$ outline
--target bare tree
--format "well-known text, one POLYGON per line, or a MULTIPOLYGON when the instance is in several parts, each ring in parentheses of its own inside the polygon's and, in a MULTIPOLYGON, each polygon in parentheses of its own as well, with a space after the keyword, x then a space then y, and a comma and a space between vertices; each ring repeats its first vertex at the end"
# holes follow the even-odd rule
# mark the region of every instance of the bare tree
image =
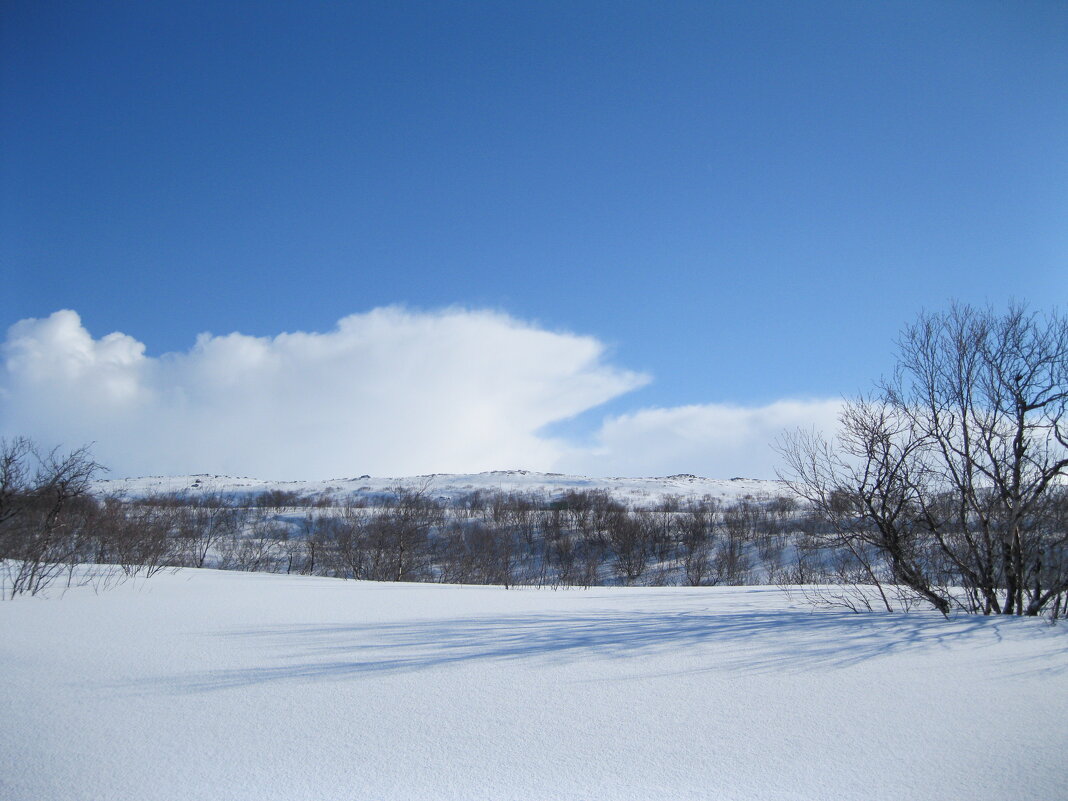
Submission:
POLYGON ((787 461, 786 479, 825 519, 836 544, 858 553, 873 545, 879 561, 868 565, 871 581, 878 586, 882 567, 891 581, 910 588, 945 614, 955 605, 984 614, 1036 615, 1068 590, 1065 529, 1052 523, 1061 500, 1068 459, 1068 320, 1058 315, 1041 316, 1014 305, 1004 314, 957 305, 944 314, 924 314, 901 334, 898 369, 870 396, 846 404, 836 445, 804 432, 784 438, 781 449, 787 461), (946 589, 950 583, 964 588, 963 595, 946 589))
POLYGON ((699 501, 690 501, 679 515, 677 530, 682 556, 684 579, 692 587, 716 582, 712 567, 712 547, 714 543, 714 533, 719 511, 718 502, 713 498, 707 497, 699 501))
POLYGON ((28 439, 20 437, 10 441, 0 440, 0 559, 4 559, 4 593, 10 597, 23 593, 36 594, 51 584, 66 566, 69 570, 77 560, 83 548, 84 522, 94 511, 90 491, 92 479, 102 468, 91 456, 86 446, 64 454, 57 449, 44 454, 28 439))
POLYGON ((175 500, 180 509, 176 526, 176 534, 182 553, 182 565, 200 568, 205 566, 212 549, 225 538, 235 539, 246 522, 248 509, 239 506, 232 497, 217 493, 193 496, 177 496, 175 500))
POLYGON ((132 576, 142 572, 150 576, 177 562, 176 541, 173 536, 180 510, 170 503, 153 503, 151 498, 132 503, 119 495, 106 496, 96 504, 96 512, 88 522, 86 539, 90 546, 84 557, 85 561, 118 566, 124 575, 132 576))
POLYGON ((627 510, 619 508, 605 518, 605 529, 608 546, 615 559, 614 568, 619 576, 628 584, 637 580, 645 570, 653 548, 654 521, 652 515, 644 510, 627 510))

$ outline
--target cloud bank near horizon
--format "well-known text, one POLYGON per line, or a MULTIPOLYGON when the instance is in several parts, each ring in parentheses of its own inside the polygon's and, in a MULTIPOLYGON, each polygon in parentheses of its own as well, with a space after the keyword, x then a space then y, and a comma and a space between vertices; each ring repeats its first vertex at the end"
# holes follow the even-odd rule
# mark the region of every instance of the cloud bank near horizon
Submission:
POLYGON ((774 479, 780 460, 773 446, 785 431, 814 428, 829 434, 835 430, 841 406, 840 400, 781 400, 766 405, 749 407, 726 404, 705 404, 663 408, 650 408, 609 418, 603 422, 592 445, 571 451, 565 459, 580 473, 598 476, 661 476, 679 473, 690 473, 717 478, 740 477, 774 479))
POLYGON ((46 446, 74 447, 92 441, 94 456, 117 476, 206 472, 277 479, 318 479, 368 474, 392 476, 518 468, 598 475, 662 475, 682 472, 773 477, 775 456, 768 445, 783 428, 833 426, 837 401, 786 401, 755 408, 709 405, 643 410, 606 419, 586 445, 542 434, 546 426, 578 415, 646 384, 650 377, 606 363, 606 347, 594 337, 549 331, 499 312, 461 309, 420 312, 387 306, 340 319, 333 331, 284 333, 273 337, 200 334, 190 350, 151 358, 140 340, 118 332, 94 339, 74 310, 64 310, 13 324, 0 350, 0 435, 27 435, 46 446))

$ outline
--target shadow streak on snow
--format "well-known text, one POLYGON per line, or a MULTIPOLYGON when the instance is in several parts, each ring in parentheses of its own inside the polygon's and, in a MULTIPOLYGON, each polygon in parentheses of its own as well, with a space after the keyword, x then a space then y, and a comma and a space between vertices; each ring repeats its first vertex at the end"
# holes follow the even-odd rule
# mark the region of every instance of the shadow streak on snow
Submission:
MULTIPOLYGON (((340 679, 500 660, 532 660, 574 662, 604 659, 632 659, 636 670, 663 668, 663 664, 641 662, 644 657, 670 653, 677 658, 678 673, 731 670, 758 672, 792 672, 845 667, 899 652, 946 648, 967 641, 969 649, 992 646, 1001 640, 1003 627, 1020 621, 962 616, 949 621, 925 615, 893 615, 787 610, 779 611, 648 613, 606 611, 580 615, 536 614, 330 626, 268 626, 221 635, 256 649, 255 666, 171 677, 152 682, 179 692, 199 692, 274 682, 340 679)), ((1057 660, 1058 668, 1045 668, 1033 662, 1028 666, 1041 671, 1063 669, 1063 660, 1057 660)))

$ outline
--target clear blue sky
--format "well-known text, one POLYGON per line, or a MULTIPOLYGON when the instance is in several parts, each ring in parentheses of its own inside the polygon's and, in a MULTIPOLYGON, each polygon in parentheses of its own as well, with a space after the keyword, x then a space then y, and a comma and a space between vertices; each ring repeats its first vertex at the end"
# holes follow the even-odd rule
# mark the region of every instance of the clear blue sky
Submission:
POLYGON ((652 374, 653 382, 596 411, 708 402, 754 404, 785 397, 829 397, 857 391, 888 368, 895 333, 922 308, 940 308, 950 299, 1002 305, 1012 297, 1045 309, 1068 302, 1068 4, 1061 2, 457 2, 89 2, 7 1, 0 12, 2 89, 0 257, 4 277, 0 325, 74 308, 95 337, 118 329, 146 343, 149 355, 189 349, 197 333, 327 331, 344 315, 398 302, 426 310, 455 304, 496 309, 545 327, 592 335, 611 346, 613 364, 652 374))

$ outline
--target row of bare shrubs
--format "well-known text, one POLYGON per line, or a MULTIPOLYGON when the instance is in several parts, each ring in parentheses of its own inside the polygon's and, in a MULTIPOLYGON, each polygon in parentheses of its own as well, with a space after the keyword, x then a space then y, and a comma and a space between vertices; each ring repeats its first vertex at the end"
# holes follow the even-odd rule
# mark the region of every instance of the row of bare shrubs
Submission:
POLYGON ((148 575, 176 566, 293 573, 386 581, 425 581, 506 585, 590 586, 609 583, 697 585, 819 580, 827 560, 813 543, 806 545, 804 527, 811 524, 789 499, 744 500, 724 506, 714 499, 667 498, 652 508, 629 508, 604 491, 569 491, 559 496, 478 491, 453 499, 435 498, 427 491, 399 487, 388 493, 334 500, 274 490, 249 494, 222 494, 201 490, 134 498, 93 496, 90 482, 98 467, 84 449, 67 455, 39 454, 28 440, 16 440, 0 449, 0 556, 3 560, 4 595, 35 594, 62 578, 68 583, 78 577, 77 565, 107 565, 121 576, 148 575))
MULTIPOLYGON (((453 498, 434 497, 428 490, 399 487, 387 493, 334 498, 279 492, 223 494, 197 489, 182 493, 133 498, 97 497, 91 493, 91 479, 97 467, 86 452, 38 454, 27 440, 17 440, 0 448, 0 579, 4 596, 35 594, 55 583, 91 579, 105 581, 179 567, 275 572, 372 580, 535 586, 775 584, 812 586, 822 602, 853 608, 875 601, 886 608, 906 608, 909 601, 884 596, 896 582, 877 548, 838 544, 825 519, 791 498, 746 498, 725 504, 714 498, 666 497, 651 507, 628 507, 605 491, 567 491, 560 495, 476 491, 453 498)), ((930 572, 947 587, 962 585, 952 565, 933 551, 925 556, 930 572)), ((1051 607, 1054 617, 1068 613, 1068 596, 1058 596, 1051 607)), ((1055 528, 1061 530, 1068 520, 1057 517, 1055 528)), ((1065 555, 1048 553, 1050 564, 1065 555)))
POLYGON ((560 496, 476 491, 453 499, 436 498, 427 492, 398 487, 391 492, 323 504, 321 498, 285 497, 273 492, 230 496, 201 490, 136 498, 96 498, 85 491, 65 500, 53 526, 44 525, 30 493, 23 493, 19 524, 3 527, 2 556, 22 572, 8 571, 6 593, 37 592, 65 571, 69 581, 77 564, 112 565, 124 575, 152 574, 169 567, 198 567, 305 574, 370 580, 583 587, 606 584, 706 585, 829 580, 833 562, 809 530, 815 525, 789 498, 745 499, 725 505, 713 498, 691 499, 667 497, 653 507, 627 507, 604 491, 569 491, 560 496), (48 541, 47 551, 31 554, 28 543, 48 541))

